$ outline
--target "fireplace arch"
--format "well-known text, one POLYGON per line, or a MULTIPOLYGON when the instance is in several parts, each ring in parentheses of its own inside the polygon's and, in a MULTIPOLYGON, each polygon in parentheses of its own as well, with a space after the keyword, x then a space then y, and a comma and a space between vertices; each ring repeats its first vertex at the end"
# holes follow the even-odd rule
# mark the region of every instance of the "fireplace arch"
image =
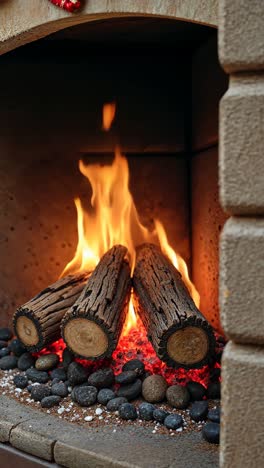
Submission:
POLYGON ((25 7, 25 0, 8 0, 0 4, 0 22, 4 27, 1 26, 0 35, 0 55, 11 50, 65 28, 84 23, 108 19, 137 16, 138 17, 151 17, 172 19, 206 25, 216 28, 217 26, 218 0, 167 0, 159 2, 149 2, 148 0, 124 1, 119 0, 103 1, 97 2, 92 0, 84 2, 84 6, 78 14, 71 14, 51 4, 46 0, 41 0, 37 2, 34 0, 28 0, 25 7))

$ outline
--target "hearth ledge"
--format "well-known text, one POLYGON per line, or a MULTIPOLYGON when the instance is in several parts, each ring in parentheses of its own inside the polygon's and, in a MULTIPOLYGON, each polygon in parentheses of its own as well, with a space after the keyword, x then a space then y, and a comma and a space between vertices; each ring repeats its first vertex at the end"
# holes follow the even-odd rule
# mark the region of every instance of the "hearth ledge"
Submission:
POLYGON ((27 407, 6 396, 0 396, 0 442, 9 443, 12 447, 45 460, 70 468, 100 467, 109 468, 119 467, 130 468, 146 468, 150 466, 164 468, 171 466, 178 468, 198 468, 202 466, 214 468, 218 467, 218 448, 203 441, 201 434, 197 432, 178 434, 173 437, 153 434, 151 429, 138 426, 120 426, 114 427, 106 426, 100 429, 83 427, 63 421, 58 418, 27 407))

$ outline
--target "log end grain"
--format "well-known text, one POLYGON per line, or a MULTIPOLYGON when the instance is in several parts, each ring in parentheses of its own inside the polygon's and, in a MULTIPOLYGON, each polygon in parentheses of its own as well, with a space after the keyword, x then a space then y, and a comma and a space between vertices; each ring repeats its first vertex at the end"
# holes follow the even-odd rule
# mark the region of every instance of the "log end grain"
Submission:
POLYGON ((167 345, 167 351, 169 358, 173 359, 173 361, 186 365, 191 366, 196 365, 204 360, 208 354, 209 344, 208 336, 203 329, 193 326, 180 329, 176 331, 168 338, 167 345))
POLYGON ((108 335, 104 331, 95 321, 84 318, 79 317, 79 318, 74 319, 67 322, 64 329, 64 338, 66 342, 71 344, 71 348, 74 354, 88 358, 95 359, 103 355, 107 352, 109 345, 108 335))
POLYGON ((22 343, 23 343, 27 346, 37 346, 40 340, 40 339, 37 328, 32 318, 28 317, 24 315, 20 315, 22 316, 18 316, 16 323, 16 334, 22 343))

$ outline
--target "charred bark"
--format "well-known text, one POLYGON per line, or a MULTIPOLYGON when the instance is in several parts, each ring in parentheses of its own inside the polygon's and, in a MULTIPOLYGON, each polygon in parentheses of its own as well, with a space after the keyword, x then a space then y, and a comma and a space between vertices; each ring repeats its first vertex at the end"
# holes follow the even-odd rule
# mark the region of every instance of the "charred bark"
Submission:
POLYGON ((159 358, 170 366, 189 368, 200 367, 209 362, 215 353, 215 339, 213 331, 210 325, 195 305, 186 286, 183 281, 181 275, 168 259, 164 256, 159 248, 151 244, 143 244, 137 250, 136 264, 133 279, 134 292, 133 297, 134 305, 147 331, 148 336, 159 358))

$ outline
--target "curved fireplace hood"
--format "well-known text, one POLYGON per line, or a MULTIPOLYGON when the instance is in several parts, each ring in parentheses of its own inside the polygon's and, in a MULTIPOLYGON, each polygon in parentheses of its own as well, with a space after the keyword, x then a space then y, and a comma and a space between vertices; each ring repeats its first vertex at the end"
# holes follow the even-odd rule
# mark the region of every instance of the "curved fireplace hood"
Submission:
POLYGON ((6 0, 0 4, 0 22, 1 26, 0 35, 0 55, 25 44, 39 39, 62 29, 79 24, 89 22, 114 18, 129 17, 151 17, 172 19, 207 25, 213 27, 217 27, 217 14, 218 0, 166 0, 155 2, 151 2, 147 0, 128 0, 124 1, 118 0, 105 0, 101 1, 93 0, 85 1, 83 7, 79 13, 75 14, 69 13, 62 9, 56 7, 46 0, 26 0, 6 0))

